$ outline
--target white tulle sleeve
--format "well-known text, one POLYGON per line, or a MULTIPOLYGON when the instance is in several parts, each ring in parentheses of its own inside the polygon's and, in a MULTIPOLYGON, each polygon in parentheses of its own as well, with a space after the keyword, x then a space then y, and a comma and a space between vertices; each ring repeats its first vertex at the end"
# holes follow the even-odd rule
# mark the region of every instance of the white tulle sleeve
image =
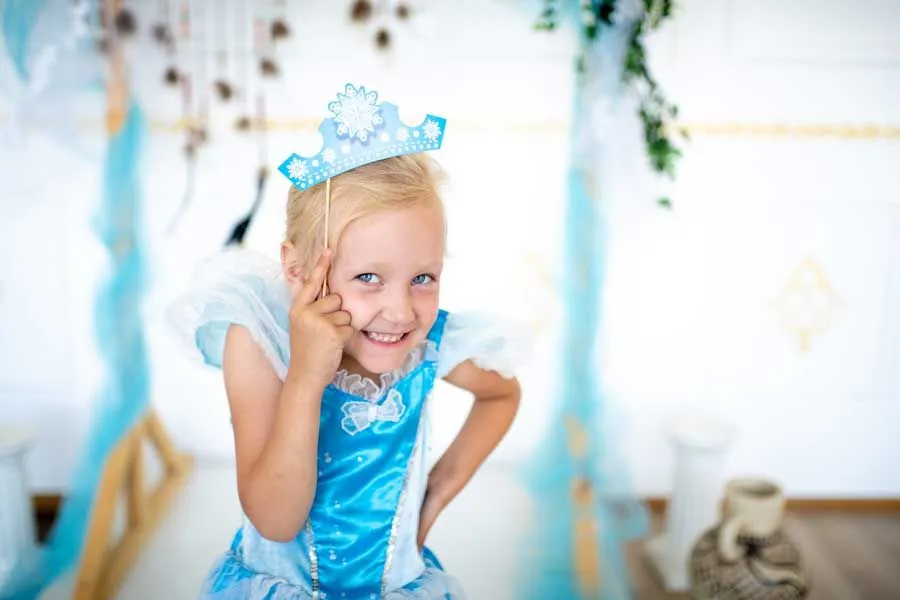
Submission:
POLYGON ((289 333, 287 316, 289 305, 289 294, 282 278, 279 264, 251 251, 235 249, 220 253, 200 264, 195 271, 189 290, 169 307, 166 315, 168 324, 190 353, 209 365, 221 368, 226 334, 230 325, 240 325, 246 328, 270 362, 280 378, 285 377, 289 360, 289 333))
POLYGON ((447 317, 438 358, 437 375, 442 378, 464 361, 469 360, 482 369, 495 371, 507 378, 513 378, 517 369, 523 364, 530 350, 523 328, 513 323, 481 313, 471 312, 451 313, 447 317))

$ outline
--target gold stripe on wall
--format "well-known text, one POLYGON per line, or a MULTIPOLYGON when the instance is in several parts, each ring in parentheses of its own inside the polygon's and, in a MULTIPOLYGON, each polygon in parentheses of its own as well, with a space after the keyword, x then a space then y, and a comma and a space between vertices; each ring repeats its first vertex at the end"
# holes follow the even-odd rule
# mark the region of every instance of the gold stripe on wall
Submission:
MULTIPOLYGON (((884 123, 865 123, 851 124, 829 123, 787 123, 719 122, 704 122, 685 122, 672 126, 671 131, 676 134, 683 131, 692 137, 774 138, 797 139, 882 140, 900 140, 900 124, 884 123)), ((454 130, 473 132, 490 132, 524 134, 569 133, 570 121, 566 119, 551 119, 540 121, 514 121, 453 119, 452 126, 454 130)), ((293 118, 270 118, 265 121, 265 126, 269 132, 313 132, 317 130, 322 117, 297 117, 293 118)), ((163 119, 150 117, 149 129, 155 133, 166 134, 184 132, 194 121, 182 119, 163 119)), ((230 128, 228 116, 216 116, 212 123, 218 128, 230 128)), ((96 121, 82 121, 81 125, 86 129, 99 131, 103 125, 96 121)), ((0 115, 0 128, 6 127, 8 115, 0 115)), ((40 125, 46 128, 59 125, 50 122, 40 125)), ((256 127, 255 121, 250 127, 256 127)))
POLYGON ((759 123, 705 122, 691 123, 679 124, 676 129, 687 132, 690 136, 757 137, 817 138, 854 139, 900 139, 900 124, 805 124, 783 123, 759 123))
MULTIPOLYGON (((517 122, 511 121, 505 122, 494 120, 471 120, 459 119, 452 122, 453 130, 476 131, 499 131, 515 133, 566 133, 569 129, 569 123, 563 120, 527 121, 517 122)), ((315 132, 321 123, 323 117, 299 117, 297 118, 270 118, 265 120, 264 125, 269 132, 315 132)), ((150 125, 151 131, 163 133, 181 132, 190 127, 195 121, 182 119, 171 121, 150 119, 150 125)), ((255 129, 260 126, 258 120, 251 120, 251 129, 255 129)), ((228 123, 227 119, 215 118, 214 122, 224 121, 223 126, 228 123)))
MULTIPOLYGON (((900 124, 832 124, 762 123, 736 122, 686 122, 672 127, 676 133, 683 131, 694 137, 706 136, 713 137, 766 137, 799 138, 874 139, 900 139, 900 124)), ((497 131, 515 133, 562 133, 570 131, 570 122, 566 120, 522 121, 474 120, 453 120, 453 129, 468 131, 497 131)), ((311 132, 317 130, 322 119, 313 117, 267 119, 265 125, 268 131, 302 131, 311 132)), ((188 121, 180 120, 171 122, 157 121, 153 123, 153 130, 168 132, 182 131, 192 123, 188 121)))

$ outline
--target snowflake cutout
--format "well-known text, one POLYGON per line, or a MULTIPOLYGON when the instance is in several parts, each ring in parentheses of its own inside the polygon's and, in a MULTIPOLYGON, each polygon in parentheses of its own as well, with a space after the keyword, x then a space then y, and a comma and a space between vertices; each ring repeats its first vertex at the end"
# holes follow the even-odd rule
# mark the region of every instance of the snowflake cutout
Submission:
POLYGON ((402 128, 397 131, 396 135, 396 139, 401 142, 405 142, 408 139, 409 135, 409 131, 404 128, 402 128))
POLYGON ((434 141, 441 135, 441 130, 439 125, 435 120, 428 119, 425 123, 423 127, 423 133, 424 137, 430 141, 434 141))
POLYGON ((325 162, 330 164, 334 162, 336 158, 336 154, 334 150, 329 148, 322 153, 322 157, 325 162))
POLYGON ((367 92, 363 86, 357 88, 351 84, 347 84, 344 94, 338 94, 338 100, 328 104, 328 108, 335 115, 334 120, 337 125, 337 135, 342 136, 348 135, 351 139, 355 136, 362 142, 367 142, 370 132, 374 134, 374 127, 384 122, 379 112, 380 108, 377 102, 377 92, 367 92))
POLYGON ((305 177, 308 171, 306 161, 296 158, 291 160, 287 167, 291 177, 295 179, 299 180, 305 177))

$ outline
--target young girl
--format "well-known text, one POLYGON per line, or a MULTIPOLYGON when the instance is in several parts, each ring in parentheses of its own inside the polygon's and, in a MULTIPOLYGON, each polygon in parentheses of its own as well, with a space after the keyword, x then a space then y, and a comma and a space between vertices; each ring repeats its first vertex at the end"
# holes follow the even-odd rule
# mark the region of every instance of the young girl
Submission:
POLYGON ((208 578, 202 598, 221 600, 341 599, 345 600, 463 598, 459 583, 444 571, 423 542, 439 514, 464 486, 509 429, 521 396, 511 368, 519 349, 491 320, 439 310, 439 293, 446 229, 436 164, 420 151, 439 148, 445 121, 430 115, 417 129, 400 124, 395 105, 378 103, 374 93, 348 86, 329 107, 335 115, 322 123, 324 150, 314 158, 291 157, 280 169, 292 180, 287 209, 287 231, 279 266, 240 250, 219 256, 221 271, 181 304, 181 320, 191 317, 185 330, 208 363, 222 368, 234 431, 238 490, 245 518, 229 549, 208 578), (470 415, 455 440, 428 473, 425 461, 427 402, 436 377, 471 392, 475 399, 470 415))

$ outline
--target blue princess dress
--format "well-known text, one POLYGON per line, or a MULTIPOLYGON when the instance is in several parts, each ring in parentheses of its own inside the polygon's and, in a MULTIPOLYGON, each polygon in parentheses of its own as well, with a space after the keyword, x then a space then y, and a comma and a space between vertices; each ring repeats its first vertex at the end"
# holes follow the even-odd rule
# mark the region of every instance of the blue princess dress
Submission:
MULTIPOLYGON (((210 600, 292 600, 455 599, 465 597, 457 580, 445 572, 430 550, 419 551, 416 542, 418 522, 427 482, 427 404, 435 379, 444 376, 465 359, 509 377, 521 351, 515 338, 489 319, 441 311, 425 342, 412 353, 398 371, 382 374, 378 382, 340 370, 323 394, 318 449, 318 477, 316 494, 306 526, 292 542, 280 543, 264 539, 245 515, 231 545, 205 582, 202 598, 210 600)), ((221 368, 225 334, 230 324, 244 325, 258 343, 282 380, 289 364, 288 292, 278 264, 241 249, 225 253, 200 267, 194 290, 174 306, 171 315, 177 330, 206 363, 221 368)))

